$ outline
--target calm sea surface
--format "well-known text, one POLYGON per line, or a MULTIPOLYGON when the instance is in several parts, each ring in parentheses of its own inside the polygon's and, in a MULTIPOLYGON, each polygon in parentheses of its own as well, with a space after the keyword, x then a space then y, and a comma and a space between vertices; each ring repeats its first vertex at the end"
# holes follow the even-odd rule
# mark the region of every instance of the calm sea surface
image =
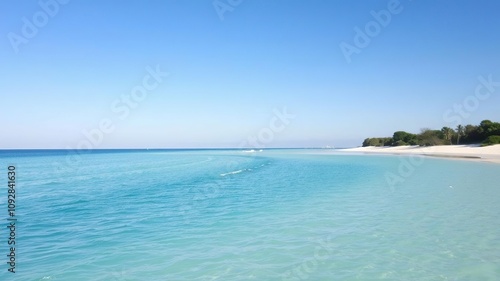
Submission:
POLYGON ((3 223, 0 240, 1 280, 247 280, 458 280, 500 280, 500 165, 474 162, 412 157, 351 155, 314 150, 269 150, 250 152, 235 150, 116 150, 77 154, 65 151, 0 151, 2 186, 0 212, 3 223), (8 273, 7 168, 10 164, 16 167, 16 274, 8 273))

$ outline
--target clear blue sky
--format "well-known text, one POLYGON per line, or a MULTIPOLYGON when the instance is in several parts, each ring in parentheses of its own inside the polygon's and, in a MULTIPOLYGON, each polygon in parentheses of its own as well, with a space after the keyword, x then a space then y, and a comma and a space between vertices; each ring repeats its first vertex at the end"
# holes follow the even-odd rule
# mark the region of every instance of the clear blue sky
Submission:
MULTIPOLYGON (((87 138, 82 132, 97 129, 102 120, 110 120, 114 130, 100 139, 95 135, 95 148, 124 147, 236 147, 249 138, 261 134, 266 147, 341 146, 358 146, 365 137, 390 136, 394 131, 403 130, 416 133, 423 127, 439 128, 454 125, 458 113, 445 113, 468 98, 472 101, 481 76, 500 82, 500 1, 461 1, 401 0, 396 13, 392 13, 390 21, 378 30, 372 29, 369 43, 350 56, 349 64, 340 46, 342 42, 355 46, 356 26, 362 30, 374 20, 371 11, 387 10, 390 1, 348 1, 244 0, 219 16, 211 0, 185 1, 129 1, 65 0, 66 4, 49 5, 48 12, 39 4, 52 1, 0 1, 0 91, 2 132, 0 138, 0 148, 74 148, 87 138), (141 84, 149 66, 170 73, 127 116, 111 108, 112 104, 141 84), (295 116, 284 128, 272 131, 270 125, 275 111, 284 109, 295 116), (24 18, 39 30, 30 33, 24 18)), ((461 124, 477 124, 485 118, 500 122, 500 86, 496 85, 491 92, 460 119, 461 124)), ((231 1, 219 0, 229 6, 231 1)))

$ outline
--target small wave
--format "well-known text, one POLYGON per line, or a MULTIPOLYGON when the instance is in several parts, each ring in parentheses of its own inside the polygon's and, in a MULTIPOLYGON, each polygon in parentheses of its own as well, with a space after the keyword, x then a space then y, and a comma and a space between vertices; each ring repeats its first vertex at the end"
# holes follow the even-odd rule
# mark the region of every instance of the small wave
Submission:
POLYGON ((31 181, 26 181, 25 184, 27 186, 39 186, 43 185, 46 186, 50 186, 59 185, 64 183, 64 181, 52 180, 35 180, 31 181))
POLYGON ((250 150, 244 150, 241 152, 246 153, 252 153, 259 152, 263 152, 263 149, 257 150, 252 149, 250 150))
POLYGON ((224 176, 233 174, 237 174, 242 172, 245 171, 244 168, 243 170, 239 170, 226 173, 220 174, 220 176, 224 176))

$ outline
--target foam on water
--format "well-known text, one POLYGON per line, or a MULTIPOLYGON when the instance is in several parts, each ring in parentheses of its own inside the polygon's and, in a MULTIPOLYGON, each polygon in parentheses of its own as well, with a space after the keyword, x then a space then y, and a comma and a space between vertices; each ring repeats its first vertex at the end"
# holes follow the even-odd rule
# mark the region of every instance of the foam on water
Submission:
POLYGON ((250 169, 240 169, 242 170, 231 171, 233 172, 224 173, 220 174, 220 176, 224 176, 228 175, 237 174, 242 172, 246 170, 252 170, 250 169))

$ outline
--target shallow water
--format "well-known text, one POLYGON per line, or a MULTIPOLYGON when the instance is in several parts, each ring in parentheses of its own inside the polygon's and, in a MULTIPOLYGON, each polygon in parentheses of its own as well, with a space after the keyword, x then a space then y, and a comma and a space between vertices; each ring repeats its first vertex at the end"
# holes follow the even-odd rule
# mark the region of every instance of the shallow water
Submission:
MULTIPOLYGON (((0 274, 0 280, 339 280, 500 280, 500 165, 483 163, 415 157, 331 154, 323 155, 313 150, 266 150, 249 153, 236 150, 156 150, 152 151, 103 151, 78 155, 62 151, 16 152, 0 152, 5 175, 8 165, 15 164, 17 175, 17 263, 15 275, 8 273, 5 261, 0 274)), ((0 209, 7 218, 6 191, 0 209)), ((0 247, 5 260, 8 249, 5 241, 0 247)))

